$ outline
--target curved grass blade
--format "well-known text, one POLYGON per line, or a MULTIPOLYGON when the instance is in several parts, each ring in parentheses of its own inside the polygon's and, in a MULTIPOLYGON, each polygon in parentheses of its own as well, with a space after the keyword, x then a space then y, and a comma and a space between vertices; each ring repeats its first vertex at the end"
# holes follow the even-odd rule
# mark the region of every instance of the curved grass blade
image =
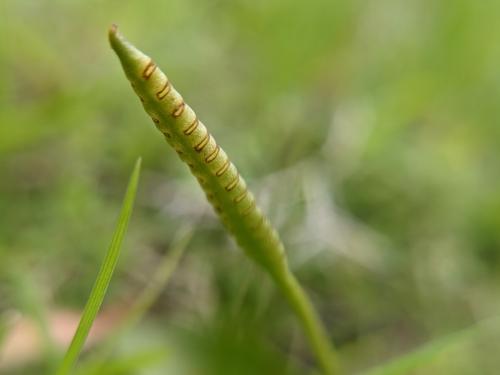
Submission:
POLYGON ((253 194, 248 190, 245 182, 228 156, 218 144, 205 126, 172 85, 170 81, 151 59, 128 42, 117 30, 117 26, 112 26, 109 33, 110 44, 118 56, 127 77, 146 110, 158 129, 197 179, 206 196, 226 228, 249 257, 259 264, 268 272, 285 296, 300 320, 319 363, 326 374, 334 374, 338 367, 335 353, 322 324, 307 296, 289 269, 283 245, 278 234, 256 204, 253 194))
POLYGON ((87 369, 86 372, 81 372, 81 374, 90 375, 115 375, 138 374, 151 373, 147 371, 144 371, 150 367, 156 367, 164 362, 165 358, 169 358, 170 352, 162 346, 163 347, 154 347, 141 350, 137 352, 124 355, 122 357, 109 359, 104 365, 95 369, 87 369))
POLYGON ((140 171, 141 159, 139 158, 136 163, 130 178, 120 214, 111 242, 92 289, 83 312, 79 325, 56 375, 65 375, 69 374, 75 363, 82 349, 89 332, 103 301, 120 253, 122 243, 132 211, 137 189, 138 182, 140 171))
POLYGON ((192 226, 185 226, 176 234, 169 252, 161 259, 154 273, 147 288, 139 295, 119 328, 124 331, 137 324, 158 298, 169 282, 184 252, 191 240, 194 230, 192 226))
POLYGON ((169 251, 160 261, 148 285, 139 295, 134 301, 122 322, 119 323, 116 332, 106 339, 103 346, 100 346, 98 351, 89 359, 87 363, 80 366, 78 374, 99 374, 106 373, 103 368, 116 347, 119 339, 138 323, 155 302, 168 284, 180 260, 192 237, 194 230, 193 226, 186 226, 179 230, 174 239, 169 251))
POLYGON ((484 333, 490 333, 494 330, 499 330, 500 326, 500 317, 494 317, 479 322, 469 327, 450 334, 443 337, 435 339, 408 353, 400 356, 389 362, 375 367, 362 373, 362 375, 401 375, 412 374, 420 368, 430 363, 440 355, 456 347, 464 344, 477 338, 484 333))

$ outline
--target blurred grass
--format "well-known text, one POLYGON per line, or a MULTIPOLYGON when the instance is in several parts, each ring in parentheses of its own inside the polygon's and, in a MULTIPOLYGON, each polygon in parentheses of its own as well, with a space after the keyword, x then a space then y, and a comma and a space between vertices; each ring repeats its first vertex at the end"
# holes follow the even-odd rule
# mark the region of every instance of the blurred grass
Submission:
MULTIPOLYGON (((198 374, 246 373, 304 373, 311 360, 304 344, 293 333, 293 321, 283 302, 255 269, 248 265, 226 237, 188 173, 158 136, 124 81, 106 41, 106 29, 114 21, 157 60, 244 173, 285 240, 295 270, 308 289, 339 346, 346 373, 362 371, 500 311, 500 225, 499 118, 500 3, 493 1, 323 1, 148 1, 4 1, 0 3, 0 297, 0 313, 31 313, 21 298, 27 285, 41 312, 48 314, 59 307, 81 308, 118 208, 122 183, 138 153, 143 156, 143 183, 128 238, 128 250, 117 270, 117 278, 110 289, 109 303, 120 302, 146 280, 159 254, 184 224, 199 220, 199 231, 170 285, 138 330, 123 340, 124 352, 132 358, 156 346, 176 349, 167 364, 128 373, 163 373, 195 363, 198 374), (29 270, 31 280, 17 280, 12 276, 29 270), (233 359, 226 367, 221 352, 233 359)), ((483 373, 494 373, 500 363, 490 351, 473 348, 460 354, 460 362, 483 373)), ((41 361, 5 373, 39 374, 45 362, 41 361)), ((447 361, 439 365, 440 373, 467 374, 447 361)))
POLYGON ((443 371, 448 373, 451 371, 465 374, 481 372, 488 368, 484 363, 474 363, 469 361, 469 353, 482 346, 489 346, 487 350, 490 357, 498 347, 495 338, 498 335, 499 321, 498 317, 493 317, 476 323, 472 326, 441 338, 436 338, 417 349, 399 357, 394 360, 363 373, 365 375, 393 375, 413 373, 418 370, 428 373, 440 373, 443 371), (462 361, 463 356, 467 357, 466 361, 462 361))
MULTIPOLYGON (((178 231, 178 237, 174 239, 172 246, 168 253, 160 261, 147 286, 134 300, 127 312, 125 317, 119 322, 115 332, 100 345, 95 355, 90 357, 83 366, 80 366, 78 373, 86 375, 104 373, 110 372, 108 357, 115 351, 115 347, 120 338, 124 335, 141 320, 156 301, 169 282, 178 264, 181 257, 189 243, 193 234, 193 227, 189 226, 178 231)), ((161 349, 158 358, 163 359, 165 352, 161 349)), ((153 359, 157 356, 153 355, 153 359)))

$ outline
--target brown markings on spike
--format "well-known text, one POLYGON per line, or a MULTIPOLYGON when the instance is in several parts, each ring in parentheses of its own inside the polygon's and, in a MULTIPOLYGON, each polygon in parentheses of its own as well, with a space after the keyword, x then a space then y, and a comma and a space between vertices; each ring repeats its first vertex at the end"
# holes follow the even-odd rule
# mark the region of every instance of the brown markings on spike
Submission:
POLYGON ((264 221, 264 216, 262 215, 260 215, 258 220, 255 225, 252 226, 252 230, 256 231, 264 222, 265 220, 264 221))
POLYGON ((167 78, 166 81, 163 87, 156 93, 156 97, 160 100, 164 99, 168 94, 171 90, 172 87, 169 80, 167 78))
POLYGON ((245 189, 240 195, 236 196, 233 200, 233 202, 237 204, 238 203, 242 201, 247 196, 248 192, 248 191, 245 187, 245 189))
POLYGON ((152 121, 156 124, 159 124, 160 122, 160 120, 154 117, 152 117, 152 121))
POLYGON ((186 135, 190 135, 195 131, 199 124, 199 121, 197 117, 195 117, 194 121, 182 132, 186 135))
POLYGON ((225 188, 225 190, 229 192, 233 190, 237 185, 239 183, 240 175, 239 177, 239 172, 237 172, 235 177, 225 188))
POLYGON ((216 171, 216 176, 219 177, 223 175, 227 170, 229 167, 231 163, 229 159, 226 159, 226 160, 219 170, 216 171))
POLYGON ((171 115, 173 116, 171 117, 177 118, 182 114, 186 106, 184 101, 182 101, 173 111, 171 115))
POLYGON ((216 205, 214 205, 214 207, 217 212, 217 213, 221 214, 222 212, 222 208, 220 206, 216 205))
POLYGON ((256 204, 255 201, 256 200, 252 200, 248 207, 240 214, 244 217, 250 214, 253 209, 254 209, 256 204))
POLYGON ((205 136, 198 144, 194 146, 195 151, 200 152, 201 152, 204 148, 209 142, 211 136, 208 130, 205 136))
POLYGON ((143 98, 144 97, 139 96, 140 101, 143 103, 145 102, 143 98))
POLYGON ((218 145, 216 145, 215 149, 205 158, 205 162, 208 163, 213 162, 211 161, 215 160, 218 155, 220 150, 220 146, 218 145))
POLYGON ((156 65, 153 61, 154 60, 150 60, 148 64, 146 66, 142 74, 143 78, 146 80, 148 80, 151 76, 155 70, 157 66, 156 65))

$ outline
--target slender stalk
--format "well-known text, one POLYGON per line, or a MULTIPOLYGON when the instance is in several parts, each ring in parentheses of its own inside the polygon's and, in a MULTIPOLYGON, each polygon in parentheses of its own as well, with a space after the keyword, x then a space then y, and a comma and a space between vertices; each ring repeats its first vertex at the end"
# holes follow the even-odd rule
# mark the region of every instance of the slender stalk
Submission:
POLYGON ((158 129, 180 157, 190 168, 225 227, 230 231, 246 254, 265 269, 275 281, 299 318, 316 357, 325 374, 335 374, 338 366, 334 350, 310 302, 289 269, 283 245, 276 231, 256 204, 254 197, 247 187, 245 182, 222 148, 217 144, 214 138, 164 74, 151 59, 128 42, 117 30, 117 26, 112 26, 109 32, 110 43, 120 60, 126 75, 144 107, 158 129))
POLYGON ((299 318, 313 351, 325 374, 335 374, 339 372, 339 366, 336 354, 333 349, 324 327, 312 304, 298 281, 291 271, 288 274, 276 281, 282 291, 285 295, 288 301, 299 318))

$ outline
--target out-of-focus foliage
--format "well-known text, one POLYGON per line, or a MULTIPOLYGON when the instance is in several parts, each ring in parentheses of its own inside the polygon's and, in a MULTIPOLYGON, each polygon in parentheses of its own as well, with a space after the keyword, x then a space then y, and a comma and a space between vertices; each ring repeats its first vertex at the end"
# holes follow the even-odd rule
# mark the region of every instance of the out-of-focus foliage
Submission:
MULTIPOLYGON (((196 234, 170 285, 143 322, 121 341, 106 373, 121 374, 189 373, 204 374, 260 374, 303 373, 312 361, 292 314, 262 273, 249 264, 226 235, 186 169, 158 135, 127 84, 106 40, 107 27, 115 21, 139 47, 156 59, 236 163, 283 236, 294 269, 310 293, 337 344, 347 373, 364 370, 500 312, 500 105, 500 3, 492 0, 267 1, 261 0, 84 1, 6 0, 0 2, 0 287, 0 339, 15 310, 33 318, 46 341, 37 361, 15 369, 0 366, 2 374, 37 374, 54 363, 57 353, 50 345, 51 317, 59 308, 81 309, 108 241, 129 169, 139 154, 143 156, 143 176, 122 259, 105 306, 125 305, 147 282, 159 258, 182 225, 198 221, 196 234)), ((419 373, 494 374, 500 363, 495 353, 493 331, 470 344, 458 356, 443 354, 419 373)))

